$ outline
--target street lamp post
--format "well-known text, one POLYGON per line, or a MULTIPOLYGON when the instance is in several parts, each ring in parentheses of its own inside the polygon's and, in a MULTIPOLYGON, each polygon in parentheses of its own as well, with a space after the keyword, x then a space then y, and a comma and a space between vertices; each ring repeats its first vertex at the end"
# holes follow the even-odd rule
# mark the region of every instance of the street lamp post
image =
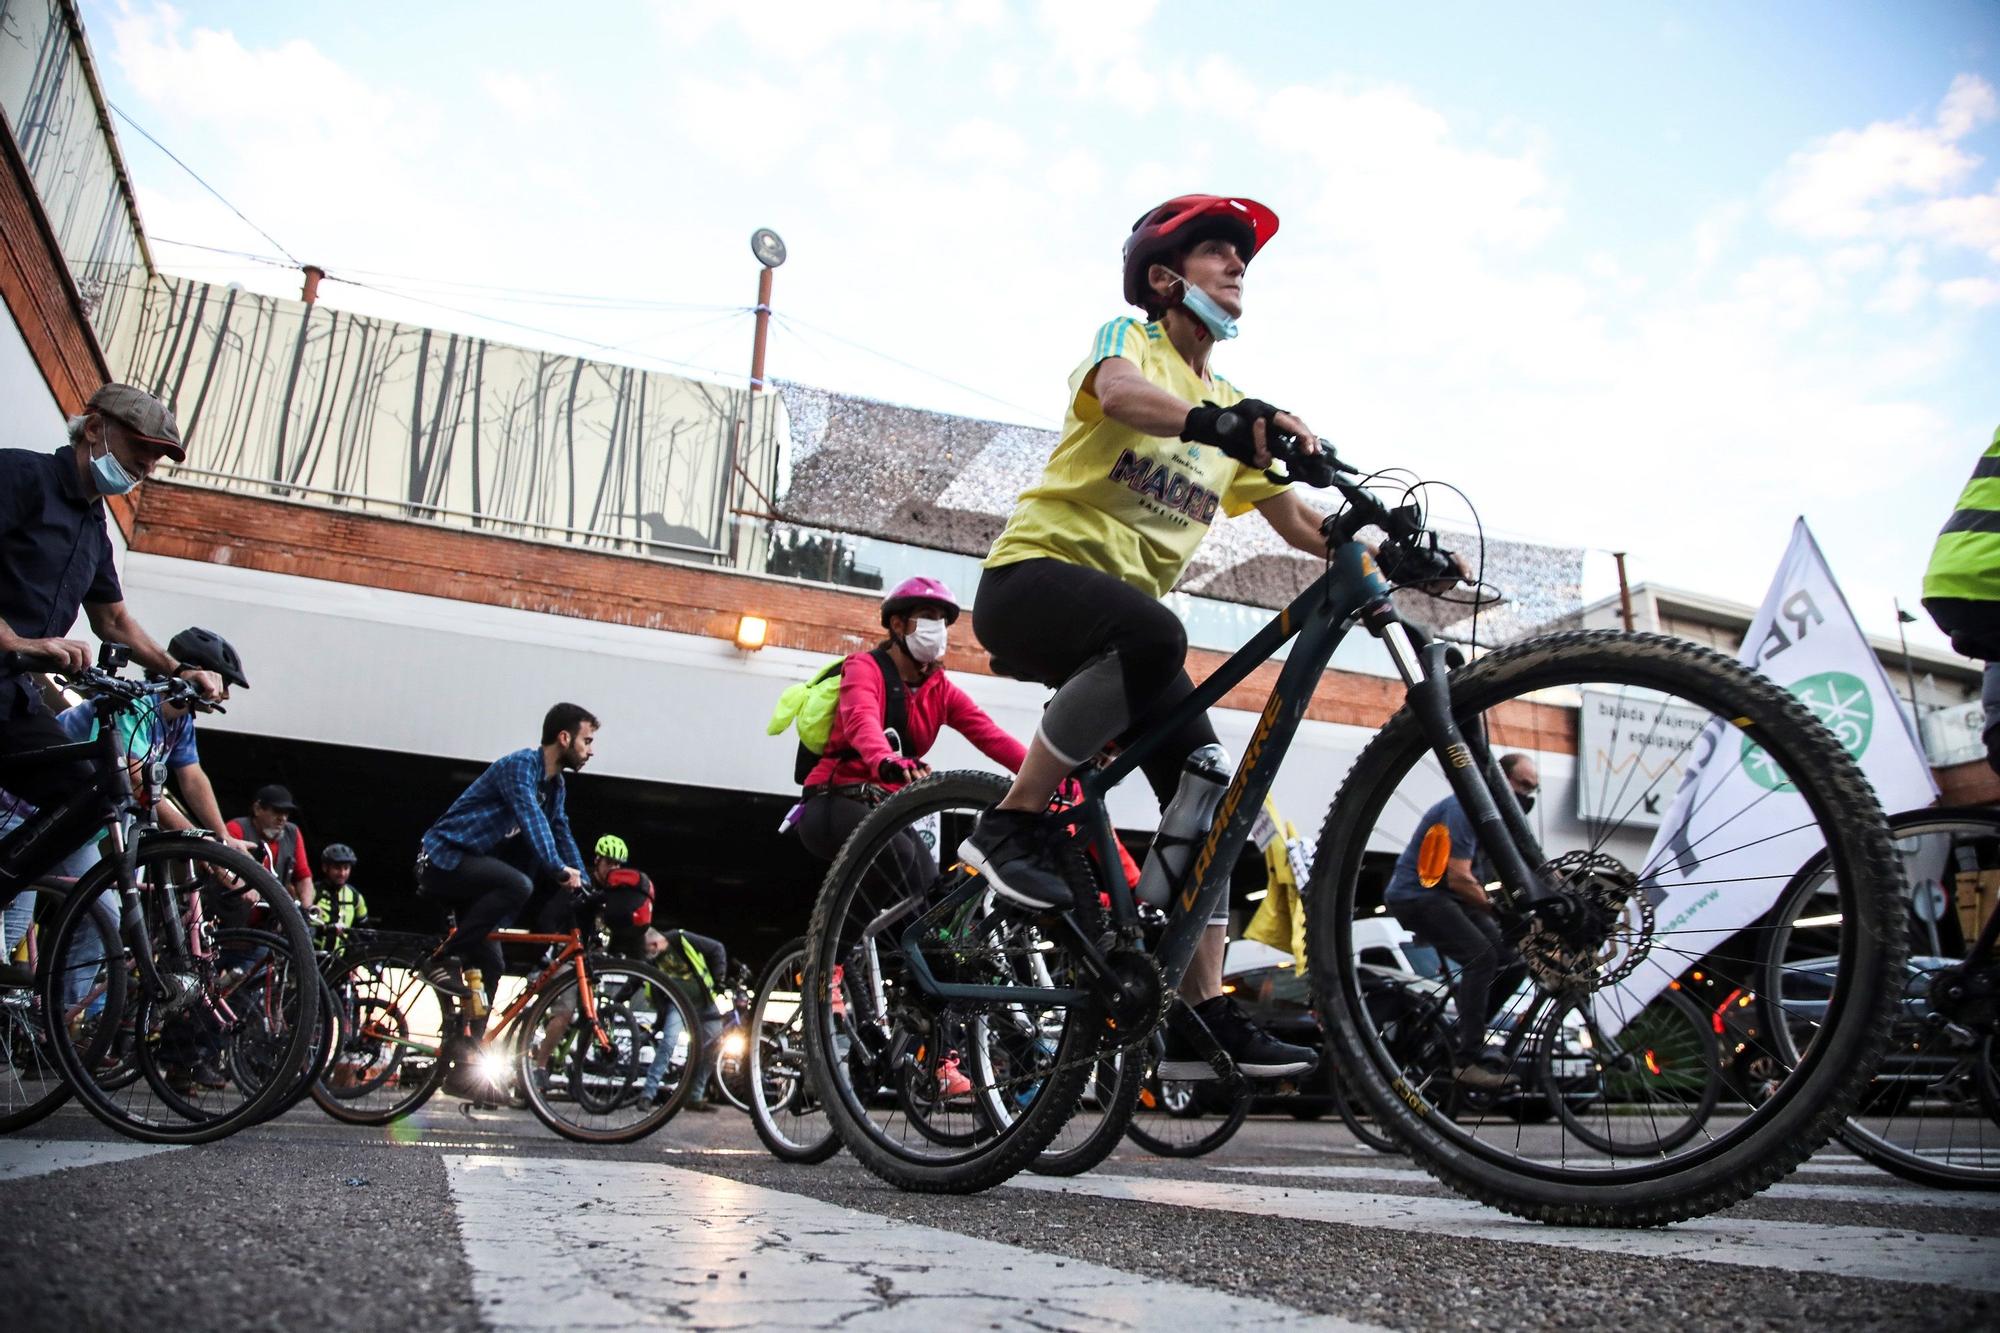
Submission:
POLYGON ((1912 724, 1918 727, 1921 737, 1921 718, 1916 700, 1915 689, 1916 681, 1904 626, 1915 622, 1916 618, 1900 606, 1900 598, 1895 598, 1894 602, 1896 611, 1899 637, 1906 676, 1906 690, 1911 710, 1912 724))
MULTIPOLYGON (((756 304, 753 308, 754 322, 753 354, 746 400, 741 451, 747 452, 753 440, 755 402, 763 387, 774 270, 785 262, 787 255, 786 247, 777 233, 770 228, 759 228, 750 236, 751 249, 761 266, 756 304)), ((738 446, 732 441, 723 491, 725 499, 723 521, 729 523, 731 506, 725 498, 735 492, 735 474, 741 470, 738 446)))

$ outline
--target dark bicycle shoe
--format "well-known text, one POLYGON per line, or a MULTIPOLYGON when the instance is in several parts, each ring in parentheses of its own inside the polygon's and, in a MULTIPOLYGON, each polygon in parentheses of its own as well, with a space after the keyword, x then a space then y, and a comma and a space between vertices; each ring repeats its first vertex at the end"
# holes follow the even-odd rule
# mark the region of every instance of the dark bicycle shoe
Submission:
POLYGON ((1055 860, 1051 826, 1043 814, 996 809, 983 812, 970 835, 960 845, 960 855, 966 863, 985 876, 1001 899, 1039 911, 1059 910, 1073 906, 1074 898, 1055 860))
MULTIPOLYGON (((1259 1078, 1290 1078, 1311 1072, 1319 1064, 1319 1053, 1313 1048, 1284 1042, 1272 1036, 1248 1017, 1232 996, 1218 996, 1195 1007, 1195 1011, 1244 1076, 1259 1078)), ((1163 1060, 1161 1077, 1178 1077, 1167 1072, 1163 1060)), ((1201 1067, 1213 1078, 1213 1071, 1203 1062, 1201 1067)))
POLYGON ((463 979, 462 971, 457 964, 441 959, 435 959, 423 968, 422 975, 425 981, 439 991, 462 999, 470 997, 471 991, 463 979))
POLYGON ((1490 1091, 1500 1091, 1512 1086, 1515 1080, 1506 1074, 1492 1069, 1476 1061, 1457 1066, 1453 1078, 1458 1084, 1475 1090, 1490 1091))

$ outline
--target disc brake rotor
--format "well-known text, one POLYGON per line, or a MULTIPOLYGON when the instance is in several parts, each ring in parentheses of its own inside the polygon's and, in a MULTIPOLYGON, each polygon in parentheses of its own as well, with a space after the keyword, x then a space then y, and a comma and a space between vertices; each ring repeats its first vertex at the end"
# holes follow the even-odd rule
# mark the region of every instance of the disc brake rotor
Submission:
POLYGON ((1654 907, 1640 889, 1637 877, 1617 859, 1580 848, 1544 864, 1542 874, 1572 906, 1572 920, 1560 927, 1541 917, 1534 918, 1518 947, 1530 973, 1543 988, 1552 991, 1598 990, 1623 980, 1650 954, 1655 930, 1654 907))

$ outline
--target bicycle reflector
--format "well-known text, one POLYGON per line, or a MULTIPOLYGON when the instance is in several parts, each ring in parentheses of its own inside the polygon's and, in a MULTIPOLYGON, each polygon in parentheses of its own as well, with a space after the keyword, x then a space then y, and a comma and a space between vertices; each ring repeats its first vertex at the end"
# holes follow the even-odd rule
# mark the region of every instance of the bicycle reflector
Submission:
POLYGON ((1434 887, 1443 879, 1451 852, 1451 837, 1447 824, 1441 821, 1429 827, 1424 834, 1417 860, 1417 874, 1420 884, 1427 888, 1434 887))

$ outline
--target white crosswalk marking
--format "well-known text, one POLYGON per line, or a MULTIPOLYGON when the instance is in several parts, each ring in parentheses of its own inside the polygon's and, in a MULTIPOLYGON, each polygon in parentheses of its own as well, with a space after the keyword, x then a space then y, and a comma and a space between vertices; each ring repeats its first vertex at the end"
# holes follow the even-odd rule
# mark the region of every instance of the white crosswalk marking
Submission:
POLYGON ((496 1330, 663 1326, 791 1329, 840 1325, 934 1333, 940 1328, 1135 1330, 1148 1325, 1148 1312, 1171 1308, 1175 1321, 1212 1329, 1281 1325, 1289 1329, 1362 1330, 1364 1325, 1303 1314, 1285 1307, 903 1222, 676 1167, 639 1162, 446 1155, 446 1168, 483 1322, 496 1330))
POLYGON ((2000 1239, 1888 1229, 1714 1217, 1643 1231, 1556 1227, 1515 1219, 1468 1200, 1238 1184, 1224 1181, 1098 1176, 1064 1180, 1018 1176, 1008 1187, 1255 1215, 1596 1251, 1638 1257, 1815 1272, 1878 1280, 1940 1284, 1982 1291, 2000 1291, 2000 1239))
POLYGON ((176 1150, 177 1145, 152 1145, 126 1141, 106 1142, 0 1138, 0 1180, 18 1180, 65 1169, 117 1163, 176 1150))
MULTIPOLYGON (((1805 1183, 1793 1180, 1783 1181, 1759 1193, 1755 1198, 1947 1208, 1980 1211, 2000 1211, 2000 1194, 1934 1190, 1898 1182, 1885 1175, 1881 1185, 1805 1183)), ((1429 1182, 1434 1178, 1417 1168, 1301 1165, 1296 1167, 1276 1166, 1215 1166, 1214 1170, 1236 1174, 1341 1180, 1429 1182)))

